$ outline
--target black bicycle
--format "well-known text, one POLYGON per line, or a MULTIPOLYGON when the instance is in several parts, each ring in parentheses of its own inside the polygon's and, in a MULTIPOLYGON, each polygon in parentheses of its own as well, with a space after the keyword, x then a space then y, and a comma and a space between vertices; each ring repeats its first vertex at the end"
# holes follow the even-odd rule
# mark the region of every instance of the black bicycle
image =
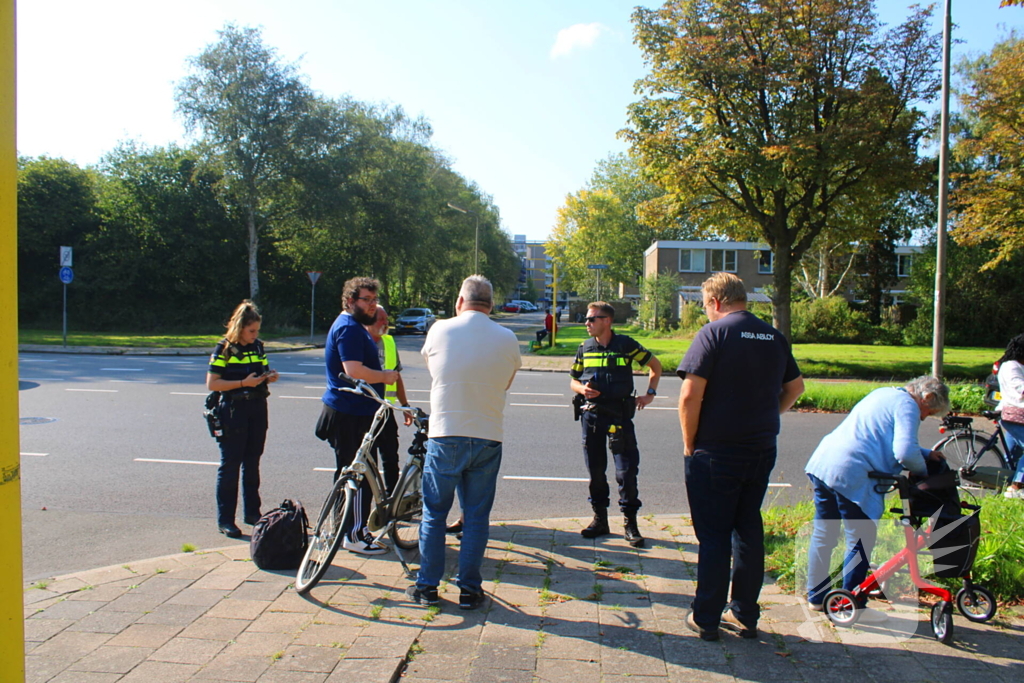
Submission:
POLYGON ((1001 490, 1011 479, 1015 466, 1000 423, 998 412, 982 411, 981 416, 994 421, 995 428, 992 434, 974 429, 973 418, 949 415, 943 418, 940 432, 947 435, 932 448, 943 453, 952 469, 959 473, 961 488, 978 490, 1001 490))
POLYGON ((340 374, 339 379, 350 386, 339 389, 367 397, 381 404, 351 464, 344 468, 340 477, 335 481, 319 515, 296 578, 295 587, 300 594, 306 593, 318 583, 329 567, 343 539, 355 520, 356 493, 366 480, 372 495, 371 511, 366 523, 372 537, 369 542, 385 544, 384 538, 390 538, 406 573, 410 571, 403 551, 418 550, 420 520, 422 511, 421 483, 428 428, 428 415, 421 409, 395 406, 381 399, 369 383, 340 374), (376 462, 372 455, 372 448, 392 411, 411 413, 416 431, 409 449, 409 457, 392 494, 388 495, 376 462))

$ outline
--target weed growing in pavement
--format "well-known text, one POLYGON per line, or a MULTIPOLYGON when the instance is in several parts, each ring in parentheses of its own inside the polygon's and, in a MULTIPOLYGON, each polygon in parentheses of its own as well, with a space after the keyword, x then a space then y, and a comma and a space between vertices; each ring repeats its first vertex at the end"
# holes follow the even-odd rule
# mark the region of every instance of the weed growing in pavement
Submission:
POLYGON ((542 647, 546 639, 547 635, 543 630, 539 630, 535 642, 535 647, 539 649, 542 647))
POLYGON ((408 650, 406 660, 412 662, 416 657, 416 656, 425 652, 425 649, 420 645, 418 641, 414 641, 408 650))
POLYGON ((440 613, 440 607, 435 605, 436 606, 429 606, 426 611, 422 617, 422 620, 429 623, 433 621, 436 616, 440 613))
POLYGON ((168 573, 169 570, 161 568, 157 568, 155 571, 155 574, 161 574, 168 573))
POLYGON ((132 573, 133 574, 138 574, 138 572, 131 568, 131 566, 127 564, 123 564, 125 565, 122 565, 122 568, 132 573))
POLYGON ((611 566, 611 562, 605 559, 598 559, 594 564, 595 570, 598 570, 609 567, 611 566))
POLYGON ((189 543, 184 543, 181 547, 181 551, 184 553, 192 553, 197 550, 197 546, 193 544, 189 543))
POLYGON ((31 588, 36 589, 43 590, 47 588, 50 584, 50 580, 41 580, 32 584, 31 588))
POLYGON ((277 652, 276 652, 271 655, 271 659, 274 661, 278 661, 282 659, 284 655, 284 651, 279 651, 277 652))

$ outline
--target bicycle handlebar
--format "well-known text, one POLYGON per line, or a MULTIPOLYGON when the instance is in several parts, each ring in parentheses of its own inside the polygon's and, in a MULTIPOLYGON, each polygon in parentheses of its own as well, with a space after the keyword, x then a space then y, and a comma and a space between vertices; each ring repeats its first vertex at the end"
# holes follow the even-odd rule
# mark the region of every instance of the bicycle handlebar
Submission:
POLYGON ((359 395, 375 401, 381 405, 397 412, 411 413, 419 429, 421 421, 425 424, 428 416, 421 408, 408 406, 396 406, 380 397, 370 384, 364 380, 354 378, 342 372, 338 372, 338 380, 349 386, 336 388, 337 390, 359 395))

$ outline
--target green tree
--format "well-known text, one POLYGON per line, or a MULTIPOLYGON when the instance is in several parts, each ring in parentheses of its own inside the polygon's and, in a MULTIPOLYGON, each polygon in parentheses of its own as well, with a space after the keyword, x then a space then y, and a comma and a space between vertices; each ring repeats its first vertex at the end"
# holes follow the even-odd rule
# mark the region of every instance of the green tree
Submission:
MULTIPOLYGON (((59 265, 59 246, 69 246, 74 249, 75 265, 80 266, 89 262, 83 248, 87 239, 98 229, 101 220, 97 204, 97 174, 66 160, 44 157, 18 159, 18 268, 19 320, 23 323, 59 324, 62 305, 61 284, 57 277, 59 265)), ((70 292, 81 288, 82 280, 80 276, 70 292)), ((76 274, 83 275, 79 267, 76 274)))
POLYGON ((1024 94, 1019 86, 1024 77, 1024 40, 1014 36, 995 46, 990 54, 962 64, 959 69, 966 86, 961 98, 964 109, 965 131, 953 150, 959 162, 968 166, 966 171, 957 175, 958 187, 954 194, 958 221, 951 233, 959 242, 972 245, 990 243, 993 247, 991 258, 981 266, 990 268, 1016 256, 1024 245, 1024 147, 1024 94))
POLYGON ((242 28, 229 24, 219 32, 220 40, 189 61, 194 72, 179 82, 176 91, 177 106, 190 130, 199 130, 222 169, 225 193, 237 202, 244 218, 248 239, 248 274, 251 299, 258 299, 260 291, 258 257, 261 234, 291 206, 281 199, 294 177, 297 160, 305 150, 316 148, 321 117, 311 117, 315 98, 292 65, 282 63, 273 48, 264 45, 260 31, 254 28, 242 28))
POLYGON ((630 128, 623 132, 654 178, 669 193, 662 201, 705 233, 766 242, 774 253, 774 324, 789 336, 792 271, 824 232, 833 243, 874 238, 872 227, 859 220, 859 206, 880 196, 895 197, 919 172, 916 145, 925 128, 925 117, 911 104, 932 99, 938 87, 936 60, 940 53, 938 36, 927 33, 931 9, 916 8, 906 23, 881 33, 871 0, 755 0, 741 4, 727 0, 670 0, 660 9, 637 8, 633 15, 636 38, 650 69, 637 86, 643 97, 629 108, 630 128))

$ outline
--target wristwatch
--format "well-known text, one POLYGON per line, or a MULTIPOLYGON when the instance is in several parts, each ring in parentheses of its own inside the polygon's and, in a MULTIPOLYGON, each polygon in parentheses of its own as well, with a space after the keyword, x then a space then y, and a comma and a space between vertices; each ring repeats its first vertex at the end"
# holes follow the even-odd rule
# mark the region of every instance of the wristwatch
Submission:
POLYGON ((656 396, 656 390, 652 388, 648 388, 646 394, 652 396, 656 396))

